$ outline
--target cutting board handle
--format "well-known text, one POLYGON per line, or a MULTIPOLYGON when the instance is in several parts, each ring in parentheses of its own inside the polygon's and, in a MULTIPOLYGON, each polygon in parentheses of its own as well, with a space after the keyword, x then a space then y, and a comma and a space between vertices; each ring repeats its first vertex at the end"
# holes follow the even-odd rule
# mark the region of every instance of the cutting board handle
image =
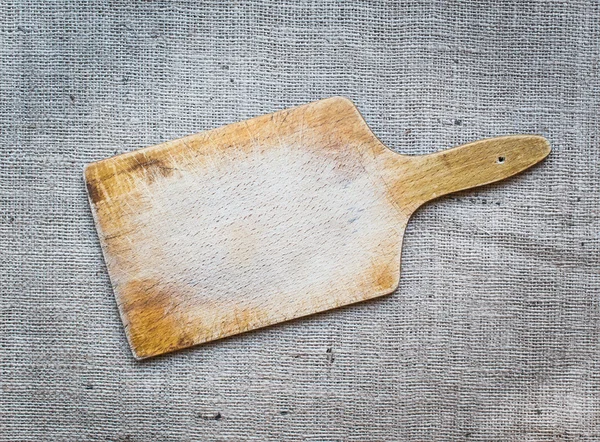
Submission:
POLYGON ((531 135, 513 135, 481 140, 446 150, 422 156, 408 156, 395 154, 393 160, 388 162, 386 168, 387 178, 399 207, 411 213, 426 202, 447 194, 498 181, 516 174, 534 165, 546 157, 551 151, 549 143, 544 137, 531 135))

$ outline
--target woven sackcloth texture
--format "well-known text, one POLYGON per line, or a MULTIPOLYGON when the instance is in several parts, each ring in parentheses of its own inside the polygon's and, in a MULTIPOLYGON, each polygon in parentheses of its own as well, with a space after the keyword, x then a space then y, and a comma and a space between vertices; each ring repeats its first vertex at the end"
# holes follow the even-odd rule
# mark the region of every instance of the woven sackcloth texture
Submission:
POLYGON ((599 441, 600 435, 600 4, 596 1, 403 1, 399 2, 319 1, 38 1, 0 0, 0 441, 249 441, 278 440, 335 441, 599 441), (405 236, 400 287, 393 295, 143 361, 136 361, 128 349, 88 204, 81 172, 87 163, 204 130, 334 95, 351 97, 379 139, 400 153, 425 154, 485 137, 517 133, 544 134, 554 149, 547 161, 507 181, 442 198, 420 209, 411 220, 405 236))

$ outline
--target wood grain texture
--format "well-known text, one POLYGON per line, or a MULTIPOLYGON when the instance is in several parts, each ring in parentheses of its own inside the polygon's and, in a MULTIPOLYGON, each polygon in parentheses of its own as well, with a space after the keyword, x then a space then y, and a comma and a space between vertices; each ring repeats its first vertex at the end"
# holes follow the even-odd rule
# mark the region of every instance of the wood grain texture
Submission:
POLYGON ((136 358, 152 356, 393 292, 399 283, 402 237, 410 215, 423 203, 444 194, 496 181, 518 173, 543 159, 550 151, 548 142, 540 136, 509 136, 480 141, 426 156, 405 156, 392 152, 375 137, 354 105, 346 98, 336 97, 223 127, 90 164, 85 171, 88 194, 114 291, 130 345, 136 358))

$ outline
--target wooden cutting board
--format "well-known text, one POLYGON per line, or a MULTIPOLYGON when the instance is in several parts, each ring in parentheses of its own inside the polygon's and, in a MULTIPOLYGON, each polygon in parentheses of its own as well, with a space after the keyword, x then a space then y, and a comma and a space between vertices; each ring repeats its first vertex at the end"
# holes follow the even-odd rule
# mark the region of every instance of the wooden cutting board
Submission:
POLYGON ((406 156, 395 153, 377 140, 352 102, 339 96, 201 133, 90 164, 85 171, 89 199, 126 334, 135 357, 144 358, 391 293, 399 284, 402 236, 410 216, 420 205, 438 196, 507 178, 537 163, 550 153, 549 143, 541 136, 515 135, 484 140, 424 156, 406 156))

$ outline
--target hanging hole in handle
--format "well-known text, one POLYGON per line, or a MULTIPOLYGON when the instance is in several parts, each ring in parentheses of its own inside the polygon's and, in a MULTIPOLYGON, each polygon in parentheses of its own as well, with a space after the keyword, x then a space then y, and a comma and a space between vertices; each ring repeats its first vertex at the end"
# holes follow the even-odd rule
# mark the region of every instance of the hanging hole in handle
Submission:
POLYGON ((505 162, 506 158, 504 156, 500 156, 501 157, 498 157, 496 162, 498 163, 496 164, 503 164, 505 162))

